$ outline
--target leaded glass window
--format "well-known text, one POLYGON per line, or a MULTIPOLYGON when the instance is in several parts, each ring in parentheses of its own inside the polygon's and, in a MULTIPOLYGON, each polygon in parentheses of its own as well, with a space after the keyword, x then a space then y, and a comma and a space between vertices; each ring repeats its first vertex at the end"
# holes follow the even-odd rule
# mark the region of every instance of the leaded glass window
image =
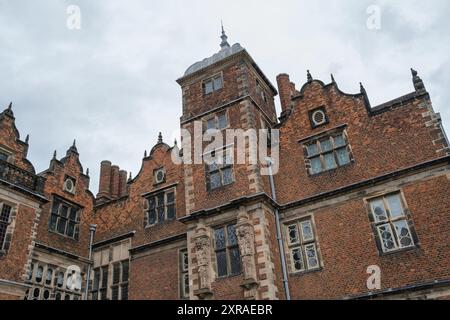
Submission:
POLYGON ((57 233, 77 240, 79 236, 80 213, 80 209, 61 200, 55 197, 53 202, 50 220, 49 225, 49 230, 57 233))
POLYGON ((182 299, 188 299, 190 295, 189 273, 189 264, 188 251, 183 249, 180 253, 179 259, 180 263, 180 281, 179 279, 180 287, 180 295, 182 299))
POLYGON ((0 250, 3 250, 5 243, 7 232, 10 222, 10 216, 12 208, 8 205, 0 203, 0 250))
POLYGON ((156 194, 147 197, 148 206, 147 217, 147 226, 150 226, 163 223, 166 221, 171 221, 176 219, 176 205, 175 192, 172 188, 171 190, 162 191, 156 194))
POLYGON ((207 190, 212 191, 231 184, 234 182, 233 163, 233 149, 230 148, 223 151, 217 151, 205 156, 205 167, 207 190))
POLYGON ((316 140, 305 145, 306 149, 306 156, 310 163, 310 167, 309 171, 311 175, 313 175, 338 168, 349 164, 351 160, 348 143, 344 134, 341 133, 336 135, 330 135, 329 137, 316 140))
POLYGON ((386 253, 406 248, 414 247, 415 245, 409 221, 406 215, 404 204, 400 193, 397 193, 373 199, 369 201, 370 212, 375 225, 377 240, 379 242, 382 252, 386 253))
POLYGON ((222 277, 240 274, 241 272, 241 262, 239 249, 236 232, 236 225, 229 225, 229 226, 218 228, 214 230, 215 249, 217 266, 217 273, 218 277, 222 277))
POLYGON ((317 249, 316 239, 311 219, 306 220, 302 220, 286 226, 291 265, 292 272, 302 272, 310 270, 314 270, 320 268, 319 259, 317 249))

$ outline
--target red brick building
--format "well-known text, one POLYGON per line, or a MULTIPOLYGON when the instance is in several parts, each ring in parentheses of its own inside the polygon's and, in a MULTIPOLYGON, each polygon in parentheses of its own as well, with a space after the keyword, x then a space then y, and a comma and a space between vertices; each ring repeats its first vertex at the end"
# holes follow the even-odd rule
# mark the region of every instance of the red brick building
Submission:
MULTIPOLYGON (((306 83, 298 89, 285 73, 277 76, 277 90, 246 50, 238 44, 230 46, 223 31, 220 52, 191 66, 178 81, 182 92, 181 129, 195 138, 198 122, 203 131, 210 129, 225 137, 227 129, 266 130, 279 133, 279 139, 268 141, 273 162, 273 177, 264 173, 268 168, 266 160, 216 163, 192 162, 186 160, 211 154, 228 159, 252 154, 253 144, 244 139, 244 152, 238 151, 239 141, 202 154, 194 144, 166 145, 161 135, 150 153, 143 158, 140 172, 134 178, 107 160, 102 162, 98 195, 89 192, 89 173, 83 170, 75 142, 68 150, 66 156, 59 160, 55 154, 47 171, 37 174, 27 158, 28 140, 22 141, 15 126, 11 106, 0 115, 0 299, 84 299, 89 275, 88 299, 353 299, 448 299, 450 295, 450 196, 450 148, 439 117, 433 110, 430 97, 416 71, 412 70, 414 91, 379 106, 372 106, 363 85, 359 94, 348 94, 341 91, 333 77, 328 84, 314 79, 308 70, 306 83), (90 259, 90 225, 97 225, 90 259), (279 93, 282 113, 277 115, 274 99, 279 93)), ((201 150, 208 145, 200 140, 201 150)))

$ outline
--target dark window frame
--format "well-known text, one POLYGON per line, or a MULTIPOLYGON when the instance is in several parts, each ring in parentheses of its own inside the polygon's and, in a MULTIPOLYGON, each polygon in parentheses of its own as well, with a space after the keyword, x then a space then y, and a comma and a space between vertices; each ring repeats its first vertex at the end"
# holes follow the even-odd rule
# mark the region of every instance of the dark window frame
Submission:
POLYGON ((209 164, 205 160, 205 172, 206 188, 208 192, 212 192, 223 188, 231 185, 235 183, 234 164, 234 147, 229 147, 222 150, 217 150, 209 154, 212 158, 216 158, 217 154, 222 155, 222 164, 214 163, 209 164), (212 186, 211 178, 215 175, 220 175, 220 184, 217 186, 212 186), (231 171, 231 181, 227 182, 224 177, 226 171, 231 171), (227 158, 229 154, 231 158, 227 158))
POLYGON ((236 240, 234 244, 229 242, 230 238, 229 232, 229 228, 233 227, 236 233, 236 223, 231 223, 214 228, 214 250, 216 262, 216 270, 218 279, 222 278, 233 277, 242 274, 242 265, 239 244, 237 240, 237 234, 235 234, 236 240), (224 229, 224 236, 225 248, 217 248, 217 244, 216 231, 224 229), (219 271, 220 269, 218 255, 221 253, 225 253, 226 261, 226 274, 220 274, 219 271), (232 252, 237 249, 238 257, 239 271, 233 273, 232 258, 232 252))
POLYGON ((13 206, 3 202, 0 202, 0 252, 4 251, 4 249, 7 238, 9 226, 11 225, 11 218, 13 211, 13 206))
POLYGON ((163 224, 163 223, 175 221, 177 216, 176 199, 176 188, 171 187, 167 189, 158 191, 149 195, 145 196, 145 201, 147 201, 148 208, 145 213, 146 217, 145 222, 145 228, 149 228, 154 226, 163 224), (160 202, 160 198, 162 194, 164 198, 162 205, 160 202), (154 223, 150 223, 153 219, 150 215, 155 215, 154 223), (160 214, 163 213, 165 219, 160 219, 160 214), (174 195, 172 199, 170 199, 170 195, 174 195), (165 211, 160 213, 161 209, 165 211))
POLYGON ((82 209, 78 206, 76 206, 58 197, 54 196, 51 208, 48 226, 49 231, 72 240, 78 241, 79 239, 81 220, 82 209), (61 231, 60 226, 64 226, 64 231, 61 231), (64 208, 68 209, 67 210, 64 217, 64 208), (75 217, 72 215, 75 214, 75 217))

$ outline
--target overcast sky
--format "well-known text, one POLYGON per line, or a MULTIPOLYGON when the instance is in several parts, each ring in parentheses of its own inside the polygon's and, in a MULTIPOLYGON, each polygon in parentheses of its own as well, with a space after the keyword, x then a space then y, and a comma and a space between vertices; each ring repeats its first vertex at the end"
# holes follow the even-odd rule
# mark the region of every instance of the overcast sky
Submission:
POLYGON ((278 73, 288 73, 299 88, 306 80, 306 70, 310 69, 313 77, 328 82, 332 72, 341 89, 349 93, 359 93, 359 81, 363 82, 374 106, 413 91, 410 67, 417 69, 431 95, 435 110, 442 114, 447 132, 450 132, 450 76, 450 2, 446 0, 365 1, 359 0, 311 1, 291 0, 287 1, 229 0, 225 1, 183 0, 154 1, 142 0, 76 0, 70 1, 38 0, 0 0, 0 106, 5 107, 13 100, 17 126, 23 138, 29 133, 31 137, 29 157, 39 172, 47 169, 54 149, 61 158, 75 138, 84 168, 90 167, 92 192, 97 193, 99 165, 102 160, 109 160, 134 174, 139 171, 145 150, 150 150, 157 141, 157 133, 161 131, 170 145, 176 136, 181 114, 181 91, 176 81, 192 63, 210 56, 219 50, 220 22, 222 18, 231 43, 239 42, 246 48, 274 84, 278 73), (68 5, 78 5, 81 11, 81 30, 67 28, 68 5), (370 17, 367 10, 372 4, 381 9, 380 29, 367 28, 367 21, 370 17))

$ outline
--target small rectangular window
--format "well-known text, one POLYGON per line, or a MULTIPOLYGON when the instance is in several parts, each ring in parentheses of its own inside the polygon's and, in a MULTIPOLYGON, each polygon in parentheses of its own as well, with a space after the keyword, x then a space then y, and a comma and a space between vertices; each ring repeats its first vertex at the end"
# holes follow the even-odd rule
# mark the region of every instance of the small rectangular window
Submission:
POLYGON ((179 279, 180 287, 180 295, 182 299, 186 299, 189 298, 190 293, 189 278, 189 261, 188 254, 187 250, 181 250, 180 253, 179 262, 180 260, 180 281, 179 279))
POLYGON ((290 225, 286 226, 286 228, 288 239, 288 244, 290 255, 292 273, 303 272, 320 268, 319 259, 317 249, 316 240, 311 219, 308 219, 294 223, 290 225))
POLYGON ((330 136, 324 139, 316 140, 305 145, 306 151, 306 157, 310 164, 309 173, 313 175, 327 171, 333 170, 351 163, 351 159, 348 144, 344 134, 330 136))
POLYGON ((203 81, 202 88, 203 86, 203 94, 206 95, 210 94, 223 88, 223 82, 222 77, 220 74, 209 79, 203 81))
POLYGON ((212 191, 220 188, 226 186, 230 185, 234 183, 233 158, 233 148, 229 148, 222 151, 217 151, 206 156, 205 157, 205 170, 207 189, 208 191, 212 191))
POLYGON ((215 248, 217 268, 217 273, 218 277, 222 277, 239 274, 241 271, 241 261, 238 243, 236 233, 235 225, 228 225, 230 226, 215 229, 214 233, 215 243, 215 248))
POLYGON ((176 201, 174 189, 170 189, 151 196, 147 197, 148 206, 147 217, 147 226, 150 226, 163 223, 166 221, 171 221, 176 219, 176 201))
POLYGON ((386 253, 402 249, 414 247, 415 245, 413 234, 411 230, 410 224, 405 212, 405 207, 400 193, 397 193, 369 200, 370 213, 373 221, 376 232, 377 241, 380 245, 382 252, 386 253))
POLYGON ((50 218, 49 225, 49 230, 56 232, 62 235, 70 238, 77 239, 79 232, 79 208, 74 207, 70 205, 55 197, 53 201, 50 218))
POLYGON ((0 203, 0 250, 3 250, 5 243, 7 232, 10 222, 10 216, 12 208, 8 205, 0 203))

